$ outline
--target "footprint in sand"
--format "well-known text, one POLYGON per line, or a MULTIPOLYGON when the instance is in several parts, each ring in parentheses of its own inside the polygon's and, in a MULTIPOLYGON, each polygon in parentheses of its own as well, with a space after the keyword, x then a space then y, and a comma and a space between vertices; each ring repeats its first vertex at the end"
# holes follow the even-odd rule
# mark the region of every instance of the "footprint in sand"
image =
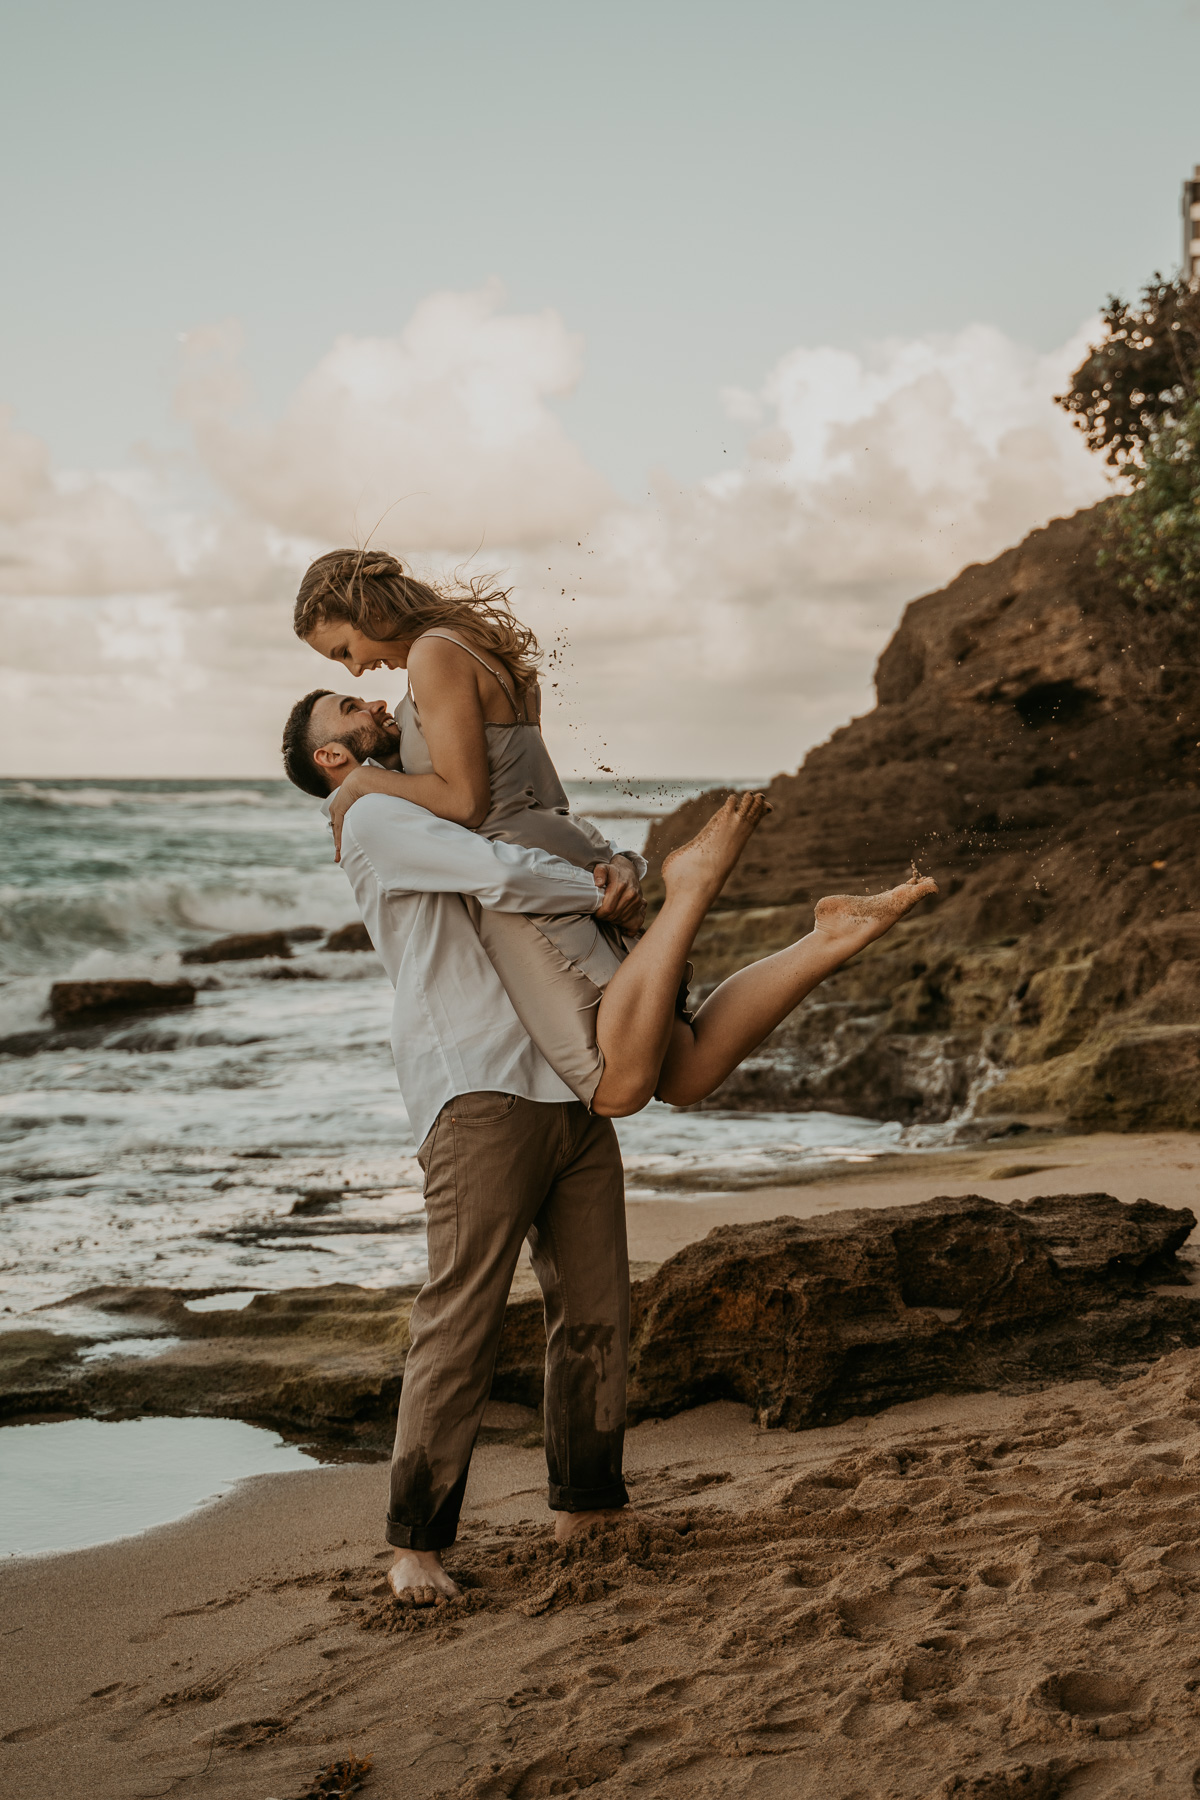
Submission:
POLYGON ((1036 1684, 1026 1695, 1017 1712, 1031 1722, 1039 1715, 1055 1715, 1071 1729, 1108 1738, 1131 1735, 1141 1729, 1148 1713, 1147 1684, 1122 1672, 1073 1669, 1049 1675, 1036 1684))
POLYGON ((914 1702, 928 1695, 945 1693, 957 1686, 961 1679, 958 1653, 953 1647, 939 1650, 929 1649, 920 1650, 905 1660, 901 1675, 900 1698, 906 1702, 914 1702))

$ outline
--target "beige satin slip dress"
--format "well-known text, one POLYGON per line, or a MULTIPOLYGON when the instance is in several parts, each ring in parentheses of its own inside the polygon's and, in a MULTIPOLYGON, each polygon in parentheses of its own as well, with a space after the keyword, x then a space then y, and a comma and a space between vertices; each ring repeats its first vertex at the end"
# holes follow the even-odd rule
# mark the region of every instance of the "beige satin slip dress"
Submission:
MULTIPOLYGON (((590 915, 531 915, 489 911, 468 900, 481 940, 526 1031, 546 1059, 579 1099, 590 1105, 605 1066, 596 1039, 596 1012, 604 989, 634 940, 590 915)), ((478 832, 488 838, 543 850, 585 869, 609 858, 611 846, 594 825, 571 815, 569 802, 540 732, 540 690, 535 683, 523 692, 520 706, 506 677, 491 662, 447 633, 424 633, 452 643, 479 662, 498 681, 513 712, 512 723, 485 723, 492 805, 478 832)), ((434 772, 411 691, 396 709, 402 770, 409 775, 434 772)))

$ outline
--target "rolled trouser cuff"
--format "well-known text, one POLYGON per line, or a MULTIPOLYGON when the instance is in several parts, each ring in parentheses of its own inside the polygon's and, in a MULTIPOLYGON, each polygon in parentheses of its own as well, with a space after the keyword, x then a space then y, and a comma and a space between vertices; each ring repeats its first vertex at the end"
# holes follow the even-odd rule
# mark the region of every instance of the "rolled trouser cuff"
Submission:
POLYGON ((587 1489, 550 1483, 548 1489, 548 1503, 550 1510, 571 1513, 598 1510, 614 1509, 626 1506, 631 1502, 623 1480, 603 1488, 587 1489))
POLYGON ((395 1522, 388 1517, 385 1533, 386 1541, 394 1547, 419 1551, 440 1551, 454 1544, 457 1534, 457 1523, 433 1524, 422 1526, 410 1526, 395 1522))

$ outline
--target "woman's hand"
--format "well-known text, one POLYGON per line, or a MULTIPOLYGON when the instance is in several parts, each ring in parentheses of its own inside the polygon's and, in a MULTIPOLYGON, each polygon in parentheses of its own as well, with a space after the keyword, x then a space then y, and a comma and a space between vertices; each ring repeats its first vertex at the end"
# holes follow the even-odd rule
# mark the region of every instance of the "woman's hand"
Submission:
POLYGON ((356 799, 373 790, 375 784, 371 781, 372 771, 362 765, 351 771, 333 794, 329 813, 329 817, 333 832, 335 851, 335 862, 340 862, 343 824, 346 812, 356 799))
POLYGON ((604 890, 604 897, 595 915, 631 932, 639 931, 644 923, 646 903, 641 893, 640 881, 631 864, 621 856, 609 863, 595 865, 592 871, 596 885, 604 890))

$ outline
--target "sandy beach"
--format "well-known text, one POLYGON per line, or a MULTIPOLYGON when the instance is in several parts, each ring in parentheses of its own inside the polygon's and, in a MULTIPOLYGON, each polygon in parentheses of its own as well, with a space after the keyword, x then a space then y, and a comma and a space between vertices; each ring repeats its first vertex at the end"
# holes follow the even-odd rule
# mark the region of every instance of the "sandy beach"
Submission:
POLYGON ((800 1185, 630 1201, 628 1209, 631 1260, 658 1263, 719 1225, 748 1223, 787 1214, 806 1217, 837 1210, 904 1205, 935 1197, 975 1194, 1000 1202, 1024 1199, 1040 1194, 1105 1192, 1127 1203, 1142 1197, 1169 1206, 1194 1206, 1200 1189, 1200 1142, 1192 1133, 1178 1132, 1060 1136, 1032 1131, 982 1147, 921 1155, 883 1155, 862 1166, 844 1165, 832 1172, 821 1171, 800 1185))
MULTIPOLYGON (((1193 1795, 1200 1754, 1193 1690, 1200 1686, 1200 1352, 1180 1351, 1111 1390, 1086 1381, 1026 1394, 934 1398, 822 1430, 762 1432, 743 1407, 719 1402, 630 1432, 627 1458, 636 1517, 582 1549, 556 1550, 548 1538, 541 1450, 519 1440, 533 1415, 494 1405, 474 1464, 463 1533, 449 1562, 464 1584, 463 1601, 418 1614, 397 1609, 383 1586, 382 1467, 358 1464, 256 1479, 177 1524, 95 1550, 12 1564, 0 1573, 8 1674, 0 1743, 0 1792, 33 1800, 83 1792, 102 1800, 161 1794, 289 1800, 310 1791, 323 1768, 350 1755, 373 1759, 366 1794, 519 1800, 564 1793, 792 1796, 821 1800, 970 1794, 984 1800, 1193 1795)), ((1058 1138, 849 1171, 795 1188, 632 1203, 633 1257, 656 1262, 716 1224, 973 1192, 996 1198, 1091 1190, 1185 1205, 1194 1192, 1195 1141, 1184 1136, 1058 1138)))

